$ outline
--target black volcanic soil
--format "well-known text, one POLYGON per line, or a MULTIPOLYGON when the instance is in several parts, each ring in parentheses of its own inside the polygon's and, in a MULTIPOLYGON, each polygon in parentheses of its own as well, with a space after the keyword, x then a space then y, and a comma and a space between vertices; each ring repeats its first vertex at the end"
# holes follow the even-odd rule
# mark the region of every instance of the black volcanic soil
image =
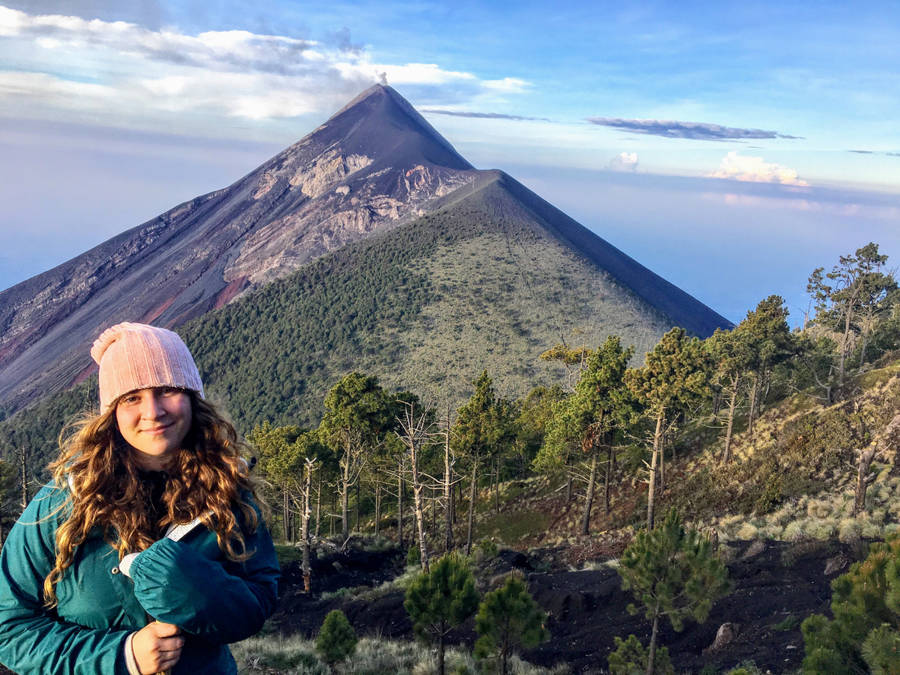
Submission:
MULTIPOLYGON (((810 614, 829 610, 831 580, 846 569, 860 554, 837 542, 813 542, 793 544, 745 542, 725 546, 733 591, 714 606, 708 621, 701 626, 689 621, 681 633, 675 633, 667 623, 661 630, 660 643, 668 647, 677 672, 698 671, 708 664, 721 671, 751 659, 761 668, 778 674, 800 668, 804 646, 798 623, 810 614), (727 622, 739 624, 736 638, 717 650, 710 650, 720 625, 727 622), (775 625, 792 618, 789 629, 776 630, 775 625)), ((625 608, 633 597, 620 588, 618 573, 608 566, 588 571, 571 571, 565 561, 565 550, 547 548, 525 554, 504 549, 493 558, 478 565, 477 574, 480 591, 488 591, 501 575, 516 568, 524 573, 532 596, 549 614, 550 641, 523 654, 527 661, 547 666, 566 662, 575 673, 601 673, 606 667, 606 656, 613 646, 613 637, 634 633, 646 643, 649 639, 649 624, 641 615, 631 616, 625 608)), ((342 597, 320 600, 322 592, 364 585, 375 587, 401 573, 405 562, 398 551, 377 553, 354 551, 326 556, 315 561, 312 597, 303 594, 301 576, 296 562, 285 567, 280 604, 272 622, 278 631, 314 636, 328 611, 338 608, 343 610, 359 634, 378 634, 389 638, 412 639, 412 628, 403 606, 403 592, 393 590, 366 601, 342 597)), ((452 639, 471 647, 474 637, 471 619, 452 639)))

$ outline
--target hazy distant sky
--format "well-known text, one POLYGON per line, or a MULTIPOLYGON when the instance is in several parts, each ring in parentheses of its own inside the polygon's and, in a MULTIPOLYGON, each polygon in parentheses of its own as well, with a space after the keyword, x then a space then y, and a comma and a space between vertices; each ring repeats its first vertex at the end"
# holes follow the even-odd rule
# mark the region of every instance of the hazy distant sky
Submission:
POLYGON ((302 137, 364 88, 382 79, 392 85, 478 168, 502 168, 615 245, 734 321, 769 293, 784 295, 796 323, 806 307, 805 278, 815 266, 827 266, 871 240, 896 264, 900 258, 900 2, 467 2, 307 2, 50 0, 0 2, 0 290, 44 270, 195 195, 228 185, 279 150, 302 137))

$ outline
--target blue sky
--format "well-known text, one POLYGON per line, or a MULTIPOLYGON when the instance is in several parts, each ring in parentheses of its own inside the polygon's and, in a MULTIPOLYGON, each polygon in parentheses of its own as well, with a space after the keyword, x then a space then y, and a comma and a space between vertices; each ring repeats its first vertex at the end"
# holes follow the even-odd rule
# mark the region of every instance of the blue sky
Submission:
POLYGON ((477 167, 504 169, 621 249, 735 321, 770 292, 784 295, 796 322, 804 310, 807 273, 873 240, 897 263, 900 249, 900 3, 778 2, 705 3, 513 2, 156 2, 0 0, 0 289, 42 271, 192 196, 227 185, 282 148, 302 137, 362 89, 384 77, 477 167))

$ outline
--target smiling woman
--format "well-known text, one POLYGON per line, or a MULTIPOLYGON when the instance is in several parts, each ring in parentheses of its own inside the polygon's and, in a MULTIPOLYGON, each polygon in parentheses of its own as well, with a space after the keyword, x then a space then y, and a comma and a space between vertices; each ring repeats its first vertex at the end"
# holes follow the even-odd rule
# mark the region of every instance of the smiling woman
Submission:
POLYGON ((173 453, 180 448, 192 421, 190 397, 182 390, 171 387, 141 389, 122 396, 118 401, 115 408, 118 430, 127 444, 138 452, 134 453, 135 459, 142 468, 153 470, 164 470, 173 453))
POLYGON ((226 645, 256 633, 274 608, 278 571, 273 546, 254 501, 254 483, 234 428, 204 399, 200 375, 186 346, 175 332, 143 324, 123 323, 106 330, 94 344, 90 354, 100 366, 100 414, 85 419, 63 445, 60 458, 50 465, 55 480, 40 491, 10 533, 0 558, 0 660, 19 673, 99 673, 142 675, 161 672, 203 675, 236 673, 236 665, 226 645))

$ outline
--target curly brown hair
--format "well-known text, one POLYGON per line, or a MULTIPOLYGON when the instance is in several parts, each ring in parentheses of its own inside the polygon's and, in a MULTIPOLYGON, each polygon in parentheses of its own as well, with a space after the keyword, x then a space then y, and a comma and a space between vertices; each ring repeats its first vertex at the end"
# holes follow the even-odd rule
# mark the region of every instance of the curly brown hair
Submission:
POLYGON ((234 427, 215 407, 191 390, 184 390, 190 399, 192 414, 191 425, 180 450, 174 454, 161 500, 160 515, 154 519, 149 486, 140 476, 138 463, 118 430, 114 403, 102 414, 89 416, 69 426, 60 437, 61 455, 48 466, 58 487, 69 487, 69 495, 61 508, 69 511, 68 517, 56 530, 56 564, 44 581, 45 604, 50 608, 56 604, 55 586, 74 559, 76 550, 87 538, 93 528, 100 527, 106 541, 118 551, 120 559, 128 553, 145 550, 158 539, 169 525, 189 522, 197 517, 216 534, 219 547, 231 561, 244 561, 254 554, 246 549, 242 526, 250 534, 258 528, 260 517, 249 497, 256 498, 255 482, 251 477, 246 459, 249 455, 248 447, 240 440, 234 427))

